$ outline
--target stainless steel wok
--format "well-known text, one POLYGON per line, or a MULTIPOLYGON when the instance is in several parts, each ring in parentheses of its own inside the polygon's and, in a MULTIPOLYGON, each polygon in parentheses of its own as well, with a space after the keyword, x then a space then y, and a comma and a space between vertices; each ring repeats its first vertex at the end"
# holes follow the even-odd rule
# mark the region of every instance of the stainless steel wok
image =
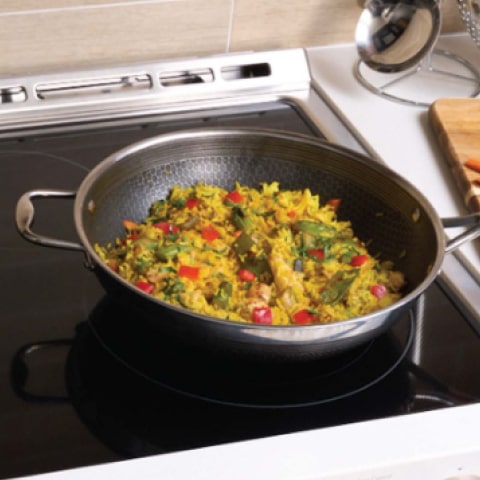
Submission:
POLYGON ((416 188, 388 168, 356 152, 311 137, 271 130, 227 129, 203 129, 171 133, 141 141, 110 155, 87 175, 77 191, 38 190, 26 192, 17 202, 16 223, 21 235, 28 240, 42 245, 84 251, 89 267, 94 271, 107 291, 120 294, 123 300, 134 304, 141 312, 137 321, 147 322, 153 334, 166 336, 222 353, 288 361, 309 359, 350 348, 375 337, 387 330, 412 304, 435 279, 441 268, 445 253, 480 234, 480 215, 475 215, 441 220, 430 204, 416 188), (256 188, 262 182, 279 181, 282 189, 299 189, 308 187, 322 199, 339 196, 342 200, 338 214, 341 219, 350 220, 357 237, 369 243, 370 253, 395 262, 395 267, 404 272, 408 283, 404 297, 392 306, 371 314, 344 321, 322 325, 292 326, 268 326, 240 323, 203 316, 158 300, 129 284, 104 264, 95 252, 93 246, 96 242, 103 244, 124 234, 122 219, 143 220, 151 203, 156 199, 165 198, 174 184, 185 186, 201 181, 231 189, 236 181, 256 188), (73 216, 80 243, 73 243, 36 234, 30 229, 34 219, 33 199, 39 197, 75 197, 73 216), (449 242, 445 240, 444 227, 470 225, 466 231, 449 242))

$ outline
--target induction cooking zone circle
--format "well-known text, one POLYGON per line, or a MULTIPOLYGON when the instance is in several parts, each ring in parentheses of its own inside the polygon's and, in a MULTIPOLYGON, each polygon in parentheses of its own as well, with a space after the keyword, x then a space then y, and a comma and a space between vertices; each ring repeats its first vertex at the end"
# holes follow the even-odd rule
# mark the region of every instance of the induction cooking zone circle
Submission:
POLYGON ((90 315, 89 326, 99 342, 116 360, 147 380, 171 391, 203 401, 235 406, 255 408, 280 408, 301 407, 332 402, 353 395, 378 383, 398 367, 410 348, 414 330, 414 313, 408 312, 399 321, 406 326, 401 340, 387 333, 347 351, 313 360, 280 362, 274 360, 261 362, 244 358, 227 357, 221 354, 181 343, 177 340, 153 334, 139 318, 141 312, 108 294, 97 305, 90 315))
MULTIPOLYGON (((67 359, 66 378, 70 401, 84 423, 95 436, 111 449, 123 456, 132 457, 201 447, 292 432, 304 429, 318 428, 405 412, 412 392, 406 369, 396 367, 387 374, 383 370, 380 379, 372 386, 353 394, 348 388, 354 388, 361 383, 356 377, 362 363, 365 369, 370 368, 376 357, 383 365, 375 370, 374 375, 387 366, 380 358, 395 362, 404 345, 397 344, 387 335, 370 343, 367 349, 359 349, 335 360, 331 359, 323 366, 317 361, 303 372, 300 366, 285 369, 286 379, 282 383, 281 370, 267 386, 260 383, 267 371, 248 379, 238 377, 238 371, 230 371, 230 380, 222 373, 214 372, 211 378, 207 372, 202 372, 195 385, 188 384, 193 375, 186 379, 176 379, 177 390, 159 381, 174 381, 174 362, 179 356, 170 357, 161 354, 157 362, 170 374, 170 378, 162 378, 163 372, 157 368, 158 379, 149 378, 121 360, 101 343, 90 322, 83 322, 77 326, 77 334, 67 359), (209 384, 200 392, 181 392, 179 388, 199 389, 203 380, 209 384), (223 399, 205 398, 222 392, 226 388, 223 399), (296 398, 288 392, 293 389, 298 390, 296 398), (298 381, 292 383, 292 377, 296 370, 298 381), (237 396, 242 388, 246 390, 242 398, 237 396), (215 388, 212 382, 225 382, 215 388), (239 381, 238 388, 232 388, 235 381, 239 381), (334 386, 338 378, 343 385, 334 386), (329 368, 338 369, 329 375, 329 368), (315 365, 319 370, 318 375, 314 371, 315 365), (306 406, 308 399, 315 401, 306 406), (339 397, 334 401, 332 395, 339 397)), ((101 305, 112 313, 119 314, 107 298, 101 305)), ((152 360, 149 349, 145 349, 144 364, 152 360)), ((202 360, 200 367, 193 369, 197 373, 209 363, 202 360)), ((119 336, 126 334, 125 327, 120 324, 118 331, 119 336)))

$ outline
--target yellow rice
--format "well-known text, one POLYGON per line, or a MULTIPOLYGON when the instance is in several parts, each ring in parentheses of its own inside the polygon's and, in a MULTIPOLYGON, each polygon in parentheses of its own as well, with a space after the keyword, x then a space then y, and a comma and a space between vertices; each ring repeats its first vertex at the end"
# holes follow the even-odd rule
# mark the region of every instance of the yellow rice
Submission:
POLYGON ((243 322, 271 323, 277 325, 333 322, 355 317, 386 307, 399 299, 405 282, 403 274, 393 269, 392 262, 381 262, 369 254, 365 244, 354 236, 350 222, 337 220, 335 201, 321 203, 319 196, 311 194, 310 190, 281 190, 277 181, 254 189, 237 183, 231 191, 201 183, 185 188, 174 186, 167 198, 153 203, 145 220, 140 223, 125 220, 126 235, 111 244, 94 246, 100 257, 123 278, 159 299, 209 316, 243 322))

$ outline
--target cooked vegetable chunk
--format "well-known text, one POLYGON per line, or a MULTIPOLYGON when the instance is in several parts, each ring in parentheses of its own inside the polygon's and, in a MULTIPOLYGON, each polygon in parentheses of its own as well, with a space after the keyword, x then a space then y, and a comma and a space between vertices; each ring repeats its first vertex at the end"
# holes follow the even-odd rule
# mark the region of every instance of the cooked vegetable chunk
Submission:
POLYGON ((201 183, 188 187, 174 186, 167 199, 160 199, 153 203, 143 222, 124 219, 125 236, 107 245, 96 245, 95 249, 106 265, 137 288, 165 302, 184 307, 205 315, 242 322, 250 322, 266 325, 303 325, 334 322, 366 314, 387 306, 399 299, 405 283, 404 275, 393 268, 392 262, 380 262, 368 252, 365 243, 356 238, 348 221, 341 221, 336 217, 343 204, 338 198, 328 200, 321 206, 319 195, 313 195, 310 190, 281 190, 277 182, 261 184, 257 190, 237 183, 229 190, 201 183))

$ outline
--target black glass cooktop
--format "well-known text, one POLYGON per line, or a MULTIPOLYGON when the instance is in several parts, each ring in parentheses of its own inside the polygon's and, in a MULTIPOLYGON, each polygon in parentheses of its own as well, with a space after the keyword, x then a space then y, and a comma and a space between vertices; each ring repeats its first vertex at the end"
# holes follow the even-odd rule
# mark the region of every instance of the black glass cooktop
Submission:
MULTIPOLYGON (((14 220, 15 203, 24 192, 38 188, 76 190, 88 171, 110 153, 141 138, 181 128, 216 125, 253 126, 292 130, 313 135, 320 135, 291 105, 261 105, 254 111, 204 113, 195 118, 164 121, 153 119, 116 126, 4 139, 0 141, 0 217, 2 232, 0 239, 0 280, 2 288, 0 371, 0 478, 8 478, 241 440, 475 402, 480 396, 480 339, 435 283, 413 310, 405 314, 392 329, 369 343, 327 358, 295 364, 259 364, 224 359, 152 337, 138 322, 138 312, 104 292, 93 273, 84 267, 82 253, 42 247, 25 242, 16 231, 14 220)), ((75 242, 71 200, 43 199, 36 201, 34 230, 43 234, 75 242)))

